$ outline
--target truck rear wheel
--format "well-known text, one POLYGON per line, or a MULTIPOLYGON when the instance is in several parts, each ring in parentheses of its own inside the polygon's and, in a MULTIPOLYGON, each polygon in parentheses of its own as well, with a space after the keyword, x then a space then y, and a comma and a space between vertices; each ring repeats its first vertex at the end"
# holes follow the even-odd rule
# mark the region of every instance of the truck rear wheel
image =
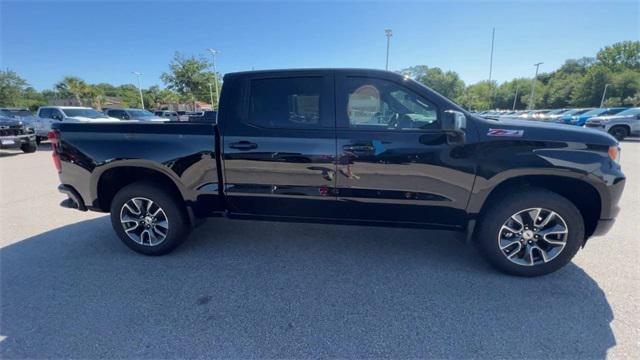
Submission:
POLYGON ((542 189, 532 188, 522 193, 506 195, 493 202, 484 214, 477 233, 479 249, 491 265, 508 274, 520 276, 540 276, 556 271, 571 261, 583 243, 584 235, 584 221, 578 209, 567 199, 555 193, 542 189))
POLYGON ((161 255, 169 253, 174 249, 187 237, 189 229, 186 212, 180 201, 167 190, 160 186, 147 182, 137 182, 124 187, 116 194, 111 204, 111 221, 114 229, 122 241, 130 248, 137 252, 147 255, 161 255))

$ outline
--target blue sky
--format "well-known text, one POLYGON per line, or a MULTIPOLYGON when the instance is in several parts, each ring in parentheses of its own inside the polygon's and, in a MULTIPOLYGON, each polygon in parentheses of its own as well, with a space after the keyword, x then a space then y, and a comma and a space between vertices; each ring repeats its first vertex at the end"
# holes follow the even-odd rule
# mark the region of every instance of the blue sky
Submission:
POLYGON ((205 48, 214 47, 223 51, 217 59, 218 70, 223 73, 251 69, 318 67, 351 67, 384 68, 386 43, 384 28, 393 29, 390 57, 390 71, 421 64, 457 71, 467 84, 487 79, 490 53, 491 28, 496 27, 493 79, 501 81, 534 74, 533 63, 542 61, 541 72, 554 70, 567 59, 594 55, 602 47, 615 42, 640 39, 640 1, 572 1, 536 2, 527 1, 369 2, 179 2, 157 1, 131 2, 40 2, 0 0, 0 68, 15 70, 37 89, 50 88, 65 75, 76 75, 91 83, 106 82, 115 84, 136 83, 132 71, 144 72, 143 86, 163 85, 159 77, 167 68, 176 50, 188 55, 207 55, 205 48))

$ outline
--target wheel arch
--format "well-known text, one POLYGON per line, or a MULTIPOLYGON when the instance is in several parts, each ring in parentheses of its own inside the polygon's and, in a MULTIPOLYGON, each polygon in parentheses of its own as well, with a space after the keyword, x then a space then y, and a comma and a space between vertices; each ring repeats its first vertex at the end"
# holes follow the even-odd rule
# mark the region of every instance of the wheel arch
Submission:
POLYGON ((585 226, 585 240, 593 234, 596 228, 602 209, 602 198, 598 189, 583 178, 555 175, 525 175, 508 178, 499 183, 489 191, 480 203, 476 202, 476 208, 470 211, 478 216, 473 218, 481 218, 489 204, 500 199, 503 194, 515 191, 526 191, 526 188, 541 188, 558 194, 566 198, 573 203, 580 212, 583 218, 585 226))
POLYGON ((124 187, 130 184, 141 181, 146 181, 160 186, 166 189, 173 195, 181 199, 186 199, 184 190, 176 176, 169 171, 161 167, 154 164, 142 164, 138 161, 132 162, 125 161, 102 169, 94 174, 91 186, 91 191, 93 202, 93 206, 103 211, 108 212, 115 194, 124 187))

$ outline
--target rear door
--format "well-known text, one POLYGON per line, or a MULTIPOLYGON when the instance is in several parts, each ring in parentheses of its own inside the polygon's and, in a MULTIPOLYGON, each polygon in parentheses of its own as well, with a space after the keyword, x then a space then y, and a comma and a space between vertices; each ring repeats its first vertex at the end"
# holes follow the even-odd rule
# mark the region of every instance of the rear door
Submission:
MULTIPOLYGON (((447 136, 440 128, 440 121, 448 105, 443 99, 407 79, 378 72, 370 74, 360 71, 336 73, 336 102, 338 166, 336 180, 338 200, 339 217, 350 219, 457 226, 461 225, 465 218, 465 209, 473 185, 475 169, 471 152, 467 146, 448 143, 447 136)), ((471 142, 474 136, 467 136, 471 142)))
POLYGON ((332 216, 332 207, 335 203, 336 142, 333 97, 333 71, 293 71, 261 73, 241 76, 227 85, 234 93, 227 92, 227 98, 222 100, 222 108, 229 111, 220 112, 220 126, 223 136, 224 182, 226 186, 225 191, 232 213, 243 214, 311 218, 324 218, 332 216))

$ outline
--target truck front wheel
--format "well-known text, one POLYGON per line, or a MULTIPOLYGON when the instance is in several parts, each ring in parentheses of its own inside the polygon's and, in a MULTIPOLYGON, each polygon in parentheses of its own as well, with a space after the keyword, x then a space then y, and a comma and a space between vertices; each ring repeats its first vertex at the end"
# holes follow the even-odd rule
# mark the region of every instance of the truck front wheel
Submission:
POLYGON ((160 186, 146 182, 137 182, 124 187, 116 194, 111 204, 111 221, 114 229, 122 241, 130 248, 137 252, 147 255, 161 255, 169 253, 174 249, 187 237, 189 229, 186 212, 180 201, 167 190, 160 186))
POLYGON ((32 153, 36 151, 37 149, 37 145, 35 141, 33 142, 26 143, 22 145, 21 146, 21 150, 25 153, 32 153))
POLYGON ((621 141, 628 136, 629 136, 629 132, 626 126, 613 126, 609 131, 609 133, 613 136, 619 141, 621 141))
POLYGON ((543 189, 531 188, 523 192, 506 195, 492 202, 484 214, 477 234, 479 249, 491 265, 508 274, 522 276, 538 276, 556 271, 571 261, 583 243, 584 235, 584 221, 579 211, 572 202, 558 194, 543 189))

